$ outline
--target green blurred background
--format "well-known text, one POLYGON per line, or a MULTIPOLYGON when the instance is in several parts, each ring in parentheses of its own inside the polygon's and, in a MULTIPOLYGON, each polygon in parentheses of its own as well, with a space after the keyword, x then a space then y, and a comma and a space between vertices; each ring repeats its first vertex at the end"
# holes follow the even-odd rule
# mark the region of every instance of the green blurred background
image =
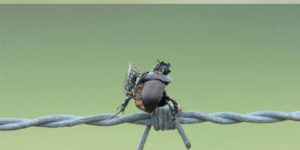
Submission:
MULTIPOLYGON (((300 5, 294 5, 0 5, 0 63, 1 74, 0 85, 0 117, 34 118, 46 115, 59 114, 70 114, 83 116, 96 113, 115 113, 118 105, 122 103, 125 97, 123 93, 123 83, 129 61, 141 71, 147 71, 152 69, 156 63, 156 59, 170 61, 172 71, 170 75, 175 81, 167 87, 168 94, 179 102, 185 110, 196 110, 209 113, 223 111, 246 113, 261 110, 277 110, 289 112, 299 110, 300 101, 300 5)), ((0 150, 80 150, 84 149, 95 150, 103 149, 116 150, 136 148, 144 127, 130 124, 108 127, 99 127, 84 125, 67 128, 52 129, 35 127, 14 131, 0 131, 0 150)), ((219 125, 211 123, 184 125, 185 130, 192 144, 192 150, 215 150, 298 150, 300 146, 300 123, 287 121, 273 124, 256 124, 244 123, 232 125, 219 125)), ((145 150, 181 150, 185 148, 177 131, 156 132, 152 129, 145 146, 145 150)), ((131 102, 125 114, 140 112, 131 102)))

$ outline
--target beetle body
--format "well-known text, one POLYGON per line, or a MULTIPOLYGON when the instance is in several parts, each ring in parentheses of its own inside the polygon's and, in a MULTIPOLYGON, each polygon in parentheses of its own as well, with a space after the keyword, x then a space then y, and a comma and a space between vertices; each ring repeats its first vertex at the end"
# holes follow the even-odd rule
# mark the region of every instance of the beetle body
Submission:
POLYGON ((165 88, 165 86, 161 81, 155 80, 150 80, 152 81, 147 81, 146 83, 138 85, 136 89, 135 87, 134 94, 134 102, 137 107, 143 111, 150 113, 152 113, 158 105, 162 96, 163 96, 163 92, 165 88))
POLYGON ((170 64, 163 61, 161 63, 160 61, 151 72, 146 72, 139 76, 137 69, 132 69, 130 64, 128 71, 125 82, 125 93, 127 97, 122 105, 120 107, 121 109, 117 114, 124 111, 130 99, 132 98, 134 99, 134 103, 139 109, 148 113, 152 113, 157 107, 161 107, 167 105, 169 106, 172 112, 173 117, 175 120, 175 116, 178 111, 178 109, 176 101, 170 98, 166 93, 165 89, 168 84, 172 82, 172 79, 167 75, 171 72, 170 68, 170 64), (167 102, 170 101, 173 103, 173 107, 167 102), (136 83, 137 77, 139 79, 136 83))
POLYGON ((133 96, 134 102, 137 107, 143 111, 150 113, 152 113, 158 105, 162 99, 164 91, 165 91, 166 85, 170 83, 172 80, 171 78, 165 75, 153 73, 154 72, 148 72, 150 73, 145 73, 144 76, 143 81, 140 82, 133 91, 133 96))

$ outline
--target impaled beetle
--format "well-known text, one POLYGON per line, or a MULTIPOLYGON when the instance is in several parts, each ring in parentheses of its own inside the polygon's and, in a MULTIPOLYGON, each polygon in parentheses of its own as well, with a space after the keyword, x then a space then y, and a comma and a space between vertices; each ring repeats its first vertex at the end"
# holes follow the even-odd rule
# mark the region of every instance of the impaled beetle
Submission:
POLYGON ((168 96, 165 90, 165 88, 168 84, 172 82, 172 79, 167 75, 171 72, 170 67, 170 63, 163 61, 158 61, 157 59, 158 63, 151 72, 146 72, 139 76, 138 70, 134 68, 129 63, 128 71, 125 82, 124 86, 125 90, 126 98, 123 104, 118 107, 119 112, 115 114, 112 118, 124 111, 129 101, 133 98, 136 106, 141 110, 152 114, 157 107, 162 107, 168 105, 172 113, 172 119, 175 120, 175 116, 178 112, 178 107, 177 102, 168 96), (173 104, 174 108, 169 103, 170 100, 173 104))

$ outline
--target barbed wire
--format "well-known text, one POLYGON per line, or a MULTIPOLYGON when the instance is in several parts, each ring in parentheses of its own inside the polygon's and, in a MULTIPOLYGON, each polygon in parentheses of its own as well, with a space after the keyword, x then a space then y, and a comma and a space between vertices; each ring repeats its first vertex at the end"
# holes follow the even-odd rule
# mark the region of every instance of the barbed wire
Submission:
MULTIPOLYGON (((155 126, 151 115, 147 113, 142 112, 140 113, 125 115, 118 115, 114 118, 110 119, 114 114, 110 113, 106 113, 90 115, 83 117, 71 115, 56 115, 46 116, 34 119, 14 118, 0 118, 0 130, 16 130, 26 128, 33 126, 54 128, 76 126, 76 125, 85 124, 99 126, 110 126, 117 125, 125 123, 129 123, 141 125, 153 125, 155 126)), ((243 122, 256 123, 270 123, 283 121, 287 120, 300 121, 300 111, 292 112, 291 113, 278 111, 262 111, 254 112, 246 114, 242 114, 231 112, 218 112, 209 114, 197 111, 186 111, 178 114, 177 119, 180 124, 189 124, 200 123, 208 121, 219 124, 231 124, 243 122)), ((158 130, 165 127, 156 127, 158 130)))
POLYGON ((125 123, 130 123, 140 125, 147 125, 144 131, 139 144, 137 150, 143 150, 144 145, 146 141, 148 134, 152 125, 155 130, 166 130, 177 129, 182 138, 187 149, 191 148, 191 145, 181 125, 182 124, 189 124, 202 123, 208 121, 219 124, 232 124, 244 122, 255 123, 271 123, 283 121, 288 120, 296 121, 300 121, 300 111, 293 112, 269 111, 259 111, 246 114, 242 114, 231 112, 218 112, 209 114, 197 111, 193 111, 179 112, 176 117, 176 120, 172 120, 170 109, 162 107, 157 109, 153 114, 144 113, 144 112, 134 114, 124 115, 118 115, 112 119, 110 119, 114 114, 110 113, 106 113, 90 115, 84 117, 71 115, 56 115, 46 116, 34 119, 14 118, 0 118, 0 131, 15 130, 22 129, 34 126, 39 127, 57 128, 62 127, 68 127, 83 124, 99 126, 110 126, 117 125, 125 123))

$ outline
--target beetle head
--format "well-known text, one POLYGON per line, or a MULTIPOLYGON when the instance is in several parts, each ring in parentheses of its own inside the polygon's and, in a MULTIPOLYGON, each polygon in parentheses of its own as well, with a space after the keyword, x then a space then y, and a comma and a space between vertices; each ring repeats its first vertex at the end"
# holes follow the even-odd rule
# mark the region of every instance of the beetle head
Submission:
POLYGON ((158 63, 154 69, 153 68, 153 72, 157 73, 158 74, 168 75, 171 71, 170 68, 170 63, 163 61, 156 60, 158 61, 158 63))

